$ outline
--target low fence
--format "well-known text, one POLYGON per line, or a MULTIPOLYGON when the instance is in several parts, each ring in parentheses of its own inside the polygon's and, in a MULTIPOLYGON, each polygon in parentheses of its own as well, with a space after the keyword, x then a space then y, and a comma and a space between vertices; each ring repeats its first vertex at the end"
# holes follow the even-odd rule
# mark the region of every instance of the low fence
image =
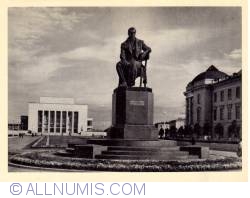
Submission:
MULTIPOLYGON (((208 147, 213 150, 223 151, 227 151, 236 152, 238 151, 239 146, 238 142, 227 142, 229 143, 224 142, 220 142, 216 141, 217 142, 208 141, 210 142, 200 141, 196 141, 195 144, 196 145, 207 147, 208 147)), ((190 140, 177 140, 177 145, 180 146, 185 146, 190 145, 192 144, 190 140)))
POLYGON ((8 136, 19 136, 19 134, 27 134, 27 130, 8 130, 8 136))
POLYGON ((82 131, 81 136, 88 137, 103 137, 107 136, 107 132, 99 131, 101 132, 97 131, 99 132, 95 131, 86 131, 88 132, 83 132, 82 131))

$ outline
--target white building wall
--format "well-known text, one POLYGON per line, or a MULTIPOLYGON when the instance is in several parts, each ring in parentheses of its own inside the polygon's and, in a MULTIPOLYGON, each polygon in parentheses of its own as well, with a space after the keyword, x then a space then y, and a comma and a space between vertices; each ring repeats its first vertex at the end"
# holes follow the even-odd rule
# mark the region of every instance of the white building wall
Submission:
POLYGON ((40 103, 53 104, 69 104, 74 105, 74 99, 72 98, 65 98, 49 97, 40 97, 40 103))
POLYGON ((184 128, 185 124, 185 119, 177 119, 176 122, 176 127, 178 130, 181 126, 182 127, 184 128))
MULTIPOLYGON (((66 111, 67 113, 67 118, 68 116, 68 111, 71 111, 74 115, 74 112, 78 112, 78 133, 84 132, 87 131, 87 118, 88 106, 86 105, 58 104, 54 104, 36 103, 29 103, 29 107, 28 124, 28 129, 34 132, 37 132, 38 128, 38 111, 61 111, 66 111)), ((61 133, 59 133, 53 132, 53 135, 61 135, 61 133)), ((68 130, 62 135, 69 135, 68 130)), ((66 124, 66 128, 69 128, 67 127, 68 117, 67 119, 66 124)), ((72 128, 72 135, 74 135, 75 134, 72 128)), ((74 122, 74 120, 71 121, 74 122)), ((43 132, 44 134, 46 133, 44 132, 43 132)))

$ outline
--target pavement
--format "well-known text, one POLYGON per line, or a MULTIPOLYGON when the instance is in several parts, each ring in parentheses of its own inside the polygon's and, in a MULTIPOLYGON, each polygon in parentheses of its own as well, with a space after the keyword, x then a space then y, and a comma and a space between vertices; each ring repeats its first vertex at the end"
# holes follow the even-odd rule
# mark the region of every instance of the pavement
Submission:
POLYGON ((14 153, 18 153, 22 151, 26 147, 33 142, 39 138, 41 137, 39 136, 33 136, 35 137, 29 136, 24 136, 23 138, 16 136, 12 137, 9 137, 8 140, 8 152, 14 153))
MULTIPOLYGON (((17 137, 9 137, 8 139, 8 143, 9 155, 12 155, 20 153, 25 149, 29 149, 26 146, 31 144, 40 138, 40 136, 34 136, 36 137, 28 136, 24 136, 23 138, 17 137)), ((9 164, 8 169, 9 172, 65 172, 65 170, 45 169, 33 168, 22 166, 17 166, 13 164, 9 164)), ((212 159, 214 158, 233 157, 237 157, 237 156, 236 152, 220 151, 214 150, 210 150, 210 156, 212 159)))
POLYGON ((210 150, 210 157, 211 155, 214 156, 221 157, 219 156, 224 157, 238 157, 236 152, 222 151, 214 150, 210 150))

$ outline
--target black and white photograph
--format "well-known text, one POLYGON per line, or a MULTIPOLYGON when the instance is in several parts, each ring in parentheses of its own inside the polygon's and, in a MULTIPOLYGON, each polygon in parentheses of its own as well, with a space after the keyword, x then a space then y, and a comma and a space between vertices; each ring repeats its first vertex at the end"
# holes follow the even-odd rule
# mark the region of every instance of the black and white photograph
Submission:
POLYGON ((242 11, 241 7, 186 7, 8 7, 8 172, 15 172, 126 172, 198 172, 227 171, 228 173, 242 170, 242 138, 247 131, 242 131, 242 68, 242 11))

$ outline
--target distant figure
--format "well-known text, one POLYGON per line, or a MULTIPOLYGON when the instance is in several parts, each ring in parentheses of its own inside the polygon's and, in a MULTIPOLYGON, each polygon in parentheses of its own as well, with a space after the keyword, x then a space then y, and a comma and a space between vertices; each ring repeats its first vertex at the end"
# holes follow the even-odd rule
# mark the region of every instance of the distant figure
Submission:
POLYGON ((165 138, 166 140, 169 135, 169 129, 167 127, 165 130, 165 138))
POLYGON ((19 133, 19 138, 23 138, 24 134, 25 133, 19 133))
POLYGON ((242 141, 240 141, 238 145, 237 154, 238 157, 242 157, 242 141))
POLYGON ((135 85, 135 81, 137 77, 142 76, 144 80, 143 81, 145 87, 147 82, 146 77, 146 70, 145 65, 142 64, 142 61, 150 59, 149 58, 149 53, 151 52, 151 48, 146 45, 142 40, 138 39, 135 37, 136 33, 136 28, 132 27, 128 29, 128 36, 129 36, 126 41, 121 44, 121 49, 120 58, 121 60, 117 63, 116 67, 119 78, 119 85, 117 86, 128 88, 126 87, 131 87, 135 85))
POLYGON ((192 145, 195 145, 196 144, 195 137, 193 135, 191 141, 192 145))
POLYGON ((161 127, 159 131, 160 140, 161 138, 162 140, 164 133, 164 129, 161 127))

